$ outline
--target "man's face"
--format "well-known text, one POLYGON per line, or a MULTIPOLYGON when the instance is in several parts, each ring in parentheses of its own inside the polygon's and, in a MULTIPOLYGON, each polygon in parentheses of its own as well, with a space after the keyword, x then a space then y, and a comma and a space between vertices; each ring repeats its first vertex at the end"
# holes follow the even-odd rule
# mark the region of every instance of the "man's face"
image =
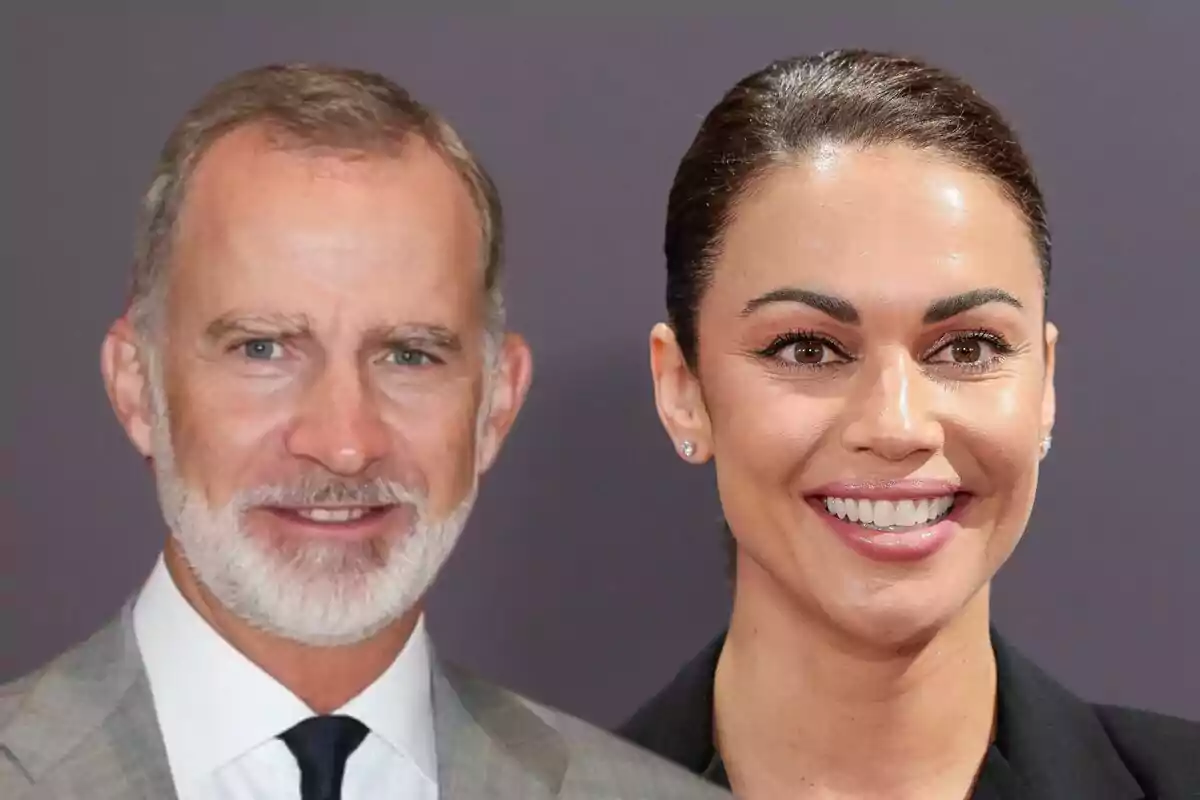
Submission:
POLYGON ((487 356, 481 234, 477 212, 460 177, 427 144, 414 139, 394 158, 279 149, 257 128, 243 128, 222 137, 203 158, 192 177, 174 241, 161 339, 140 357, 149 368, 148 433, 126 423, 136 444, 154 460, 163 508, 181 551, 202 584, 227 608, 270 631, 313 644, 336 644, 368 637, 417 602, 448 555, 469 513, 480 472, 489 466, 523 396, 528 376, 527 352, 519 341, 496 342, 494 365, 487 356))

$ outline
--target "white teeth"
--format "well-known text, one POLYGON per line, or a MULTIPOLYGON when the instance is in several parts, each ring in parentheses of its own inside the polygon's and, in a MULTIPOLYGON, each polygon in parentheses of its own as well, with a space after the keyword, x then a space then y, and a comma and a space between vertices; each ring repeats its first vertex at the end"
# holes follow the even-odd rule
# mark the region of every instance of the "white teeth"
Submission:
POLYGON ((954 502, 954 495, 894 501, 828 497, 824 500, 826 509, 834 516, 872 528, 884 530, 898 530, 922 527, 939 520, 948 514, 954 502))
POLYGON ((305 508, 296 509, 296 513, 307 520, 326 523, 343 523, 357 520, 366 515, 368 509, 362 508, 342 508, 338 509, 324 508, 305 508))

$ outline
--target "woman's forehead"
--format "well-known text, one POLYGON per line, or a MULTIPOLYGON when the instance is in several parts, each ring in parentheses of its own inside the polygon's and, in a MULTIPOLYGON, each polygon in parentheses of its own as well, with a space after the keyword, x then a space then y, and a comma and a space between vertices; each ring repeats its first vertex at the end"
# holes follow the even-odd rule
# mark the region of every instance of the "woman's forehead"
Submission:
POLYGON ((938 293, 968 291, 986 283, 1022 293, 1042 291, 1037 251, 1027 221, 994 180, 935 155, 901 146, 872 149, 845 148, 772 169, 740 200, 723 238, 715 281, 730 290, 755 291, 771 284, 809 284, 840 295, 905 289, 916 283, 938 293))

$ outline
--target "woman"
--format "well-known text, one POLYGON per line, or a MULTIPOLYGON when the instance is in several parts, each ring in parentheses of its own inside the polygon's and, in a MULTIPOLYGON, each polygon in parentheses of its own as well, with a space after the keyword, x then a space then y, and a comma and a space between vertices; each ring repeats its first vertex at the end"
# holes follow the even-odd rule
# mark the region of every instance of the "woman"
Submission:
POLYGON ((670 194, 665 242, 669 320, 651 332, 651 359, 659 416, 685 461, 715 463, 718 489, 735 547, 735 592, 730 627, 622 730, 633 740, 749 798, 1049 798, 1060 799, 1200 797, 1200 724, 1131 710, 1091 706, 1074 697, 993 633, 989 621, 989 583, 1025 531, 1054 422, 1056 327, 1044 318, 1051 246, 1042 194, 1016 138, 995 109, 955 77, 914 61, 855 50, 779 62, 743 80, 709 113, 679 169, 670 194))

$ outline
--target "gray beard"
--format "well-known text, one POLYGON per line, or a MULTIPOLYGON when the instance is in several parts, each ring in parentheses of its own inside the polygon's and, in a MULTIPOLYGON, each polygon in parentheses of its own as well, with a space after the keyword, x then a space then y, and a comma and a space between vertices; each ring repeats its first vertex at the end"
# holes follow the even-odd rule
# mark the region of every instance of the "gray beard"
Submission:
MULTIPOLYGON (((154 413, 152 450, 160 505, 175 542, 199 582, 230 612, 260 630, 307 645, 324 647, 346 645, 366 640, 414 607, 426 593, 455 547, 471 513, 478 492, 478 469, 463 501, 442 519, 430 520, 425 496, 398 483, 382 481, 352 482, 324 480, 309 486, 262 486, 240 491, 221 508, 210 508, 201 493, 186 484, 177 470, 164 394, 159 380, 151 379, 154 413), (324 541, 276 542, 245 529, 246 509, 286 497, 291 502, 319 502, 333 491, 340 496, 340 502, 392 502, 409 504, 415 520, 409 530, 392 532, 376 541, 358 542, 324 541)), ((481 408, 478 427, 481 431, 487 408, 481 408)))

